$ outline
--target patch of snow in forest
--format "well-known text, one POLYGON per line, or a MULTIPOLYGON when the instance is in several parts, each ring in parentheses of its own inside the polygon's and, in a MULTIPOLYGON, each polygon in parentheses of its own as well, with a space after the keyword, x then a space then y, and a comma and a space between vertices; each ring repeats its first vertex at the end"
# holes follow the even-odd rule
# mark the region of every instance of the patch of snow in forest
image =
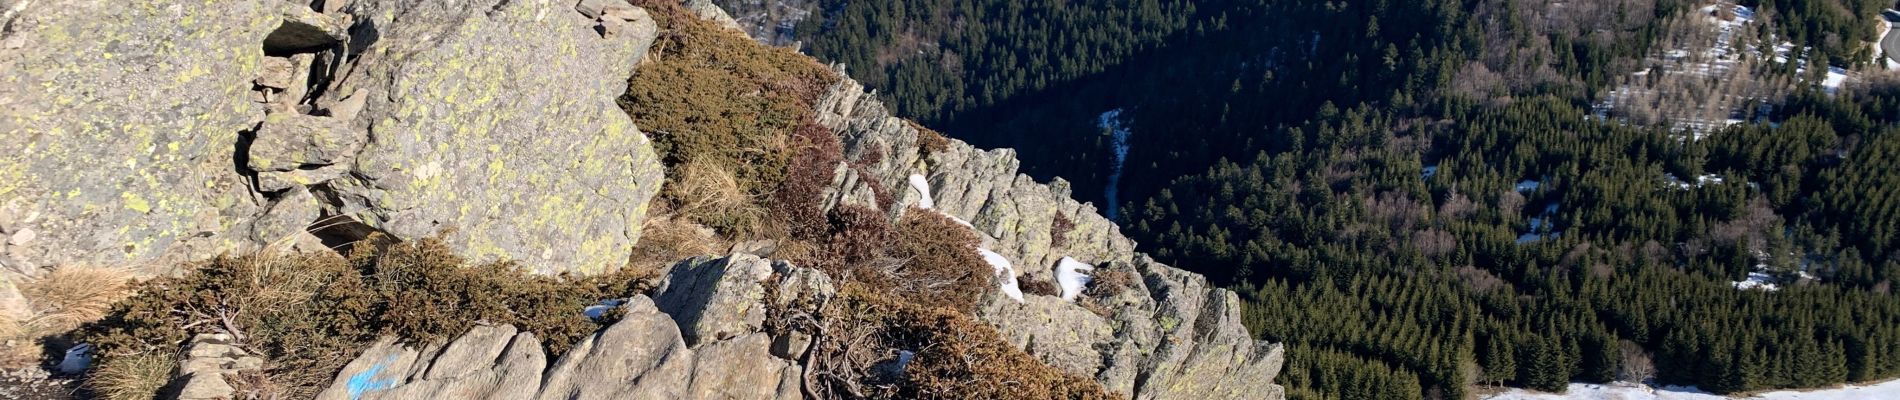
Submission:
POLYGON ((1058 264, 1056 274, 1057 283, 1060 287, 1060 297, 1066 301, 1071 301, 1083 291, 1086 286, 1093 278, 1085 272, 1092 271, 1094 267, 1069 257, 1063 257, 1058 264))
POLYGON ((1025 300, 1011 262, 1003 256, 988 249, 978 248, 977 250, 984 260, 993 267, 994 272, 997 276, 999 285, 1005 295, 1020 303, 1025 300))
POLYGON ((1717 395, 1700 390, 1694 387, 1668 386, 1657 388, 1639 384, 1620 382, 1607 384, 1575 383, 1568 385, 1566 392, 1561 394, 1539 392, 1523 389, 1512 389, 1490 396, 1486 400, 1720 400, 1743 399, 1780 400, 1847 400, 1870 399, 1900 399, 1900 379, 1866 385, 1846 385, 1841 387, 1803 391, 1781 391, 1765 392, 1743 397, 1733 397, 1717 395))
MULTIPOLYGON (((1759 289, 1769 291, 1778 290, 1777 279, 1773 276, 1764 272, 1757 271, 1749 273, 1745 280, 1731 282, 1738 289, 1759 289)), ((1764 266, 1758 266, 1758 270, 1764 266)))
POLYGON ((917 205, 919 208, 928 209, 934 209, 934 200, 932 197, 930 184, 925 177, 919 174, 911 174, 908 178, 909 184, 921 197, 917 205))
POLYGON ((1428 166, 1423 169, 1423 178, 1428 179, 1432 178, 1439 171, 1439 167, 1435 165, 1433 166, 1428 166))
POLYGON ((1861 399, 1900 399, 1900 379, 1866 385, 1846 385, 1842 387, 1832 388, 1810 391, 1777 391, 1758 394, 1752 398, 1779 400, 1838 400, 1861 399))
POLYGON ((1664 174, 1666 184, 1673 188, 1685 190, 1689 189, 1698 188, 1708 185, 1721 184, 1725 182, 1725 178, 1715 174, 1705 174, 1697 177, 1696 182, 1692 183, 1684 181, 1672 174, 1664 174))
POLYGON ((1548 238, 1555 238, 1559 237, 1561 233, 1554 230, 1554 223, 1549 221, 1557 214, 1560 206, 1556 203, 1551 203, 1546 205, 1545 209, 1537 216, 1530 219, 1528 230, 1517 238, 1516 243, 1521 244, 1534 242, 1548 238))
POLYGON ((1541 182, 1534 180, 1530 180, 1523 180, 1516 184, 1515 189, 1520 192, 1525 192, 1536 191, 1541 186, 1541 182))
POLYGON ((1111 169, 1104 191, 1107 217, 1112 220, 1118 217, 1118 197, 1119 181, 1123 172, 1129 148, 1129 139, 1131 132, 1121 119, 1122 109, 1118 108, 1100 114, 1097 123, 1100 128, 1109 132, 1111 136, 1111 149, 1114 153, 1111 163, 1111 169))

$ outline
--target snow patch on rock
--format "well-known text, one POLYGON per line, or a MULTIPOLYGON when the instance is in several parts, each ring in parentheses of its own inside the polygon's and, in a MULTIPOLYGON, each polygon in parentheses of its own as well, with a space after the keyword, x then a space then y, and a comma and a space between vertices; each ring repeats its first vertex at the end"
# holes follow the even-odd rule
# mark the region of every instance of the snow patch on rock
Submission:
POLYGON ((912 174, 908 176, 908 181, 912 189, 916 191, 921 197, 916 206, 924 209, 934 209, 934 200, 932 197, 930 184, 926 178, 920 174, 912 174))
POLYGON ((1009 260, 1002 255, 988 249, 978 248, 978 252, 987 263, 992 266, 997 277, 999 286, 1006 296, 1020 303, 1024 302, 1023 293, 1020 288, 1013 266, 1009 260))
POLYGON ((1057 283, 1060 287, 1060 297, 1066 301, 1073 301, 1084 289, 1088 283, 1092 281, 1092 277, 1086 273, 1093 270, 1093 266, 1078 261, 1070 257, 1063 257, 1058 264, 1056 274, 1057 283))

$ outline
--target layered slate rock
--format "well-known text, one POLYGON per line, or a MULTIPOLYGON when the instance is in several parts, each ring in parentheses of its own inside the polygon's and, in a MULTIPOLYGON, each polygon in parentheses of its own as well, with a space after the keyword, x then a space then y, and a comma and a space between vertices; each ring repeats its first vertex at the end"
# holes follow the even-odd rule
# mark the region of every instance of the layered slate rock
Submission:
POLYGON ((1283 399, 1283 389, 1272 383, 1281 368, 1285 351, 1281 345, 1252 339, 1241 321, 1241 303, 1236 293, 1211 286, 1203 276, 1152 261, 1091 205, 1073 200, 1064 180, 1043 184, 1017 172, 1020 164, 1010 149, 980 150, 954 139, 935 151, 922 149, 918 128, 889 114, 886 108, 857 82, 844 78, 820 98, 818 122, 841 135, 847 156, 827 193, 826 208, 846 204, 882 210, 893 218, 918 210, 923 198, 932 199, 929 212, 940 212, 969 222, 984 239, 983 246, 1010 259, 1021 280, 1054 282, 1056 262, 1067 256, 1095 266, 1095 274, 1114 272, 1134 277, 1124 291, 1085 299, 1107 310, 1103 314, 1054 296, 1028 294, 1021 303, 994 292, 977 314, 1015 344, 1050 365, 1077 375, 1093 377, 1111 391, 1137 399, 1185 399, 1212 398, 1283 399), (892 193, 894 204, 881 205, 861 193, 892 193), (908 181, 911 174, 924 176, 929 194, 920 193, 908 181))
POLYGON ((803 368, 790 359, 774 355, 772 348, 778 339, 764 332, 757 322, 768 302, 779 304, 781 298, 828 296, 834 291, 822 272, 742 254, 721 258, 695 258, 675 266, 666 286, 650 297, 637 296, 622 303, 620 320, 581 341, 550 364, 538 338, 509 326, 481 326, 446 344, 411 345, 386 339, 367 349, 345 367, 318 399, 677 399, 801 399, 803 368), (688 339, 696 327, 722 327, 720 335, 688 339), (766 297, 763 283, 780 288, 778 297, 766 297))
POLYGON ((664 173, 647 139, 614 103, 657 33, 649 14, 620 0, 593 0, 591 9, 573 1, 366 0, 205 2, 157 1, 16 2, 7 8, 8 28, 0 44, 0 133, 0 233, 28 232, 38 239, 0 245, 0 264, 26 274, 61 264, 131 265, 159 274, 167 266, 282 242, 346 244, 378 232, 404 239, 441 235, 468 257, 517 259, 542 272, 597 271, 624 263, 664 173))

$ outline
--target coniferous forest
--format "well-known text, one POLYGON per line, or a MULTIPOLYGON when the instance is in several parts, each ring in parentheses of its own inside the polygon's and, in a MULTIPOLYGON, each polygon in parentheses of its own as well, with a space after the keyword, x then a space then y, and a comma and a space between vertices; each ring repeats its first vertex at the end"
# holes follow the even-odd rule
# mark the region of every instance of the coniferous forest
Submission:
MULTIPOLYGON (((1496 385, 1560 392, 1570 382, 1647 381, 1728 393, 1900 378, 1900 174, 1900 81, 1875 63, 1880 10, 1897 6, 1892 0, 1744 0, 1722 3, 1687 0, 1133 0, 829 0, 796 28, 805 52, 847 66, 898 111, 979 146, 1017 148, 1029 174, 1070 180, 1078 197, 1101 203, 1114 191, 1122 229, 1158 260, 1201 273, 1244 294, 1249 326, 1263 338, 1289 344, 1288 363, 1280 379, 1297 399, 1464 398, 1496 385), (1755 99, 1717 126, 1695 129, 1667 123, 1638 123, 1601 111, 1599 101, 1635 76, 1660 89, 1668 46, 1705 34, 1709 25, 1748 19, 1758 27, 1722 40, 1755 80, 1787 87, 1755 99), (1114 137, 1101 123, 1110 110, 1128 136, 1125 167, 1111 188, 1114 137), (1838 90, 1821 84, 1828 65, 1855 73, 1838 90)), ((1660 102, 1696 104, 1708 93, 1685 89, 1656 93, 1660 102)))

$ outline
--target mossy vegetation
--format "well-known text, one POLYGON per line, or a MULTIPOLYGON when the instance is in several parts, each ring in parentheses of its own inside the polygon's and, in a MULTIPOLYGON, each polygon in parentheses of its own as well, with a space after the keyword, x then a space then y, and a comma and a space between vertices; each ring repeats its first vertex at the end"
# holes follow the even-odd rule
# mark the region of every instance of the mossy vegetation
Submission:
POLYGON ((642 130, 648 133, 669 169, 669 181, 662 193, 664 200, 680 205, 675 212, 727 234, 756 235, 763 222, 754 211, 784 181, 793 152, 788 151, 794 130, 811 122, 816 99, 836 78, 828 68, 792 50, 757 45, 742 35, 698 18, 675 1, 639 0, 632 2, 652 12, 662 31, 619 102, 642 130), (707 193, 737 193, 718 207, 693 207, 705 202, 707 193), (731 192, 716 183, 732 182, 731 192))
POLYGON ((469 264, 436 239, 378 246, 360 246, 347 258, 332 254, 264 253, 241 257, 223 257, 197 265, 184 275, 151 280, 137 285, 137 295, 114 305, 106 317, 81 329, 77 340, 95 345, 99 359, 88 383, 101 393, 143 397, 147 388, 163 387, 170 374, 153 374, 155 360, 174 359, 192 335, 214 333, 229 334, 244 348, 266 358, 265 371, 249 380, 252 387, 274 388, 276 397, 310 398, 327 385, 339 369, 378 336, 389 334, 413 343, 442 343, 480 323, 513 325, 537 334, 549 352, 560 354, 601 325, 579 312, 599 299, 629 296, 652 278, 630 268, 619 273, 589 278, 535 275, 509 262, 469 264))

